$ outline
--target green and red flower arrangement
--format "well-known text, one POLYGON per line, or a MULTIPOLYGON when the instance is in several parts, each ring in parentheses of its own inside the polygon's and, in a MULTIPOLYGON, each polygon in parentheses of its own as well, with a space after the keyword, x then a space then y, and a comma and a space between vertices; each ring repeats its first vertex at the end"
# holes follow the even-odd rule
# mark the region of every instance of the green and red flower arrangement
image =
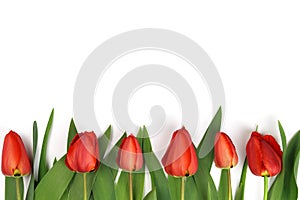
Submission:
POLYGON ((272 135, 258 133, 257 129, 251 133, 245 149, 246 154, 239 185, 233 198, 230 171, 238 162, 238 156, 234 145, 229 136, 221 130, 221 123, 222 113, 220 107, 206 131, 199 145, 193 143, 189 133, 184 127, 174 132, 165 154, 160 162, 153 151, 148 133, 145 127, 140 128, 136 137, 132 133, 128 136, 125 132, 112 149, 108 151, 108 145, 111 139, 112 130, 111 125, 99 139, 94 132, 86 132, 78 133, 74 121, 71 120, 68 136, 66 156, 54 161, 50 169, 46 158, 48 141, 53 121, 54 110, 52 110, 45 132, 38 165, 33 165, 36 159, 38 132, 37 123, 33 122, 33 157, 29 158, 22 140, 18 134, 12 131, 5 136, 2 153, 2 172, 5 176, 5 200, 23 199, 30 200, 99 200, 165 200, 228 199, 243 200, 248 167, 253 174, 264 178, 264 200, 296 200, 298 196, 298 191, 296 179, 299 161, 300 143, 300 131, 297 132, 287 144, 284 130, 278 121, 281 140, 281 147, 272 135), (222 170, 218 189, 211 176, 211 168, 213 163, 222 170), (149 174, 145 171, 148 169, 151 180, 151 191, 144 195, 145 176, 149 174), (202 149, 205 144, 214 146, 204 158, 198 156, 202 149), (23 176, 31 175, 26 193, 24 189, 23 176), (277 176, 270 187, 268 177, 277 176))

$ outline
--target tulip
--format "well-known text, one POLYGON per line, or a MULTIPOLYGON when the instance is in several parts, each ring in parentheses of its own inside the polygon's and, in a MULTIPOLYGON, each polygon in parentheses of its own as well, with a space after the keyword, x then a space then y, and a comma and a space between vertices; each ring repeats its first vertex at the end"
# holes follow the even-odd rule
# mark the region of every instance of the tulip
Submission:
POLYGON ((236 166, 238 162, 238 158, 235 147, 227 134, 222 132, 218 132, 215 137, 214 152, 214 160, 216 167, 221 168, 226 172, 227 172, 228 184, 228 200, 231 200, 232 198, 231 180, 230 175, 230 168, 236 166))
POLYGON ((23 176, 29 174, 31 170, 31 166, 29 158, 24 145, 20 136, 16 133, 12 131, 11 131, 5 136, 4 143, 2 153, 2 172, 5 176, 9 176, 18 177, 23 176))
POLYGON ((278 174, 281 170, 282 166, 282 152, 279 145, 276 141, 273 136, 269 135, 265 135, 263 136, 257 132, 252 132, 252 134, 247 144, 246 149, 247 156, 248 162, 249 167, 252 173, 257 176, 274 176, 278 174))
POLYGON ((273 136, 269 135, 264 135, 264 136, 259 133, 255 131, 252 134, 248 142, 246 147, 246 151, 248 162, 249 167, 252 173, 257 176, 264 176, 264 199, 267 199, 268 185, 268 177, 277 175, 281 171, 282 167, 282 152, 279 145, 276 141, 273 136))
POLYGON ((84 132, 82 133, 76 134, 71 143, 66 156, 65 163, 68 168, 73 171, 83 173, 83 188, 84 200, 87 200, 88 197, 87 192, 86 173, 92 171, 97 170, 100 164, 99 153, 98 141, 96 136, 94 132, 84 132))
POLYGON ((135 136, 131 134, 131 135, 123 139, 118 152, 117 161, 118 166, 123 169, 130 172, 138 170, 142 168, 143 164, 143 158, 142 151, 140 145, 137 140, 135 136))
POLYGON ((72 171, 74 171, 84 173, 93 171, 98 169, 99 165, 100 165, 99 154, 98 141, 96 136, 94 132, 85 132, 77 134, 76 134, 71 143, 68 151, 67 154, 65 161, 66 166, 72 171))
POLYGON ((171 141, 165 154, 162 159, 162 163, 165 169, 166 173, 172 176, 181 177, 193 175, 195 174, 198 168, 198 158, 197 158, 195 149, 191 140, 191 138, 189 133, 184 127, 174 132, 171 141))
POLYGON ((189 132, 183 127, 182 128, 174 132, 172 136, 171 141, 169 145, 165 154, 162 159, 162 163, 167 174, 177 177, 181 177, 181 199, 184 199, 184 187, 185 177, 190 176, 195 174, 198 168, 198 160, 195 149, 190 136, 189 132))
POLYGON ((124 170, 129 171, 129 199, 132 200, 133 198, 132 177, 132 172, 141 169, 143 165, 143 157, 141 148, 136 138, 133 134, 132 134, 127 137, 123 139, 119 149, 117 158, 116 163, 117 161, 118 166, 124 170))
POLYGON ((226 169, 231 168, 237 165, 238 161, 238 158, 235 147, 232 142, 231 140, 226 133, 220 132, 218 133, 217 133, 215 138, 214 153, 214 160, 216 167, 226 169))
POLYGON ((20 180, 23 181, 20 177, 29 174, 31 170, 31 166, 29 158, 22 140, 20 136, 16 133, 12 131, 10 131, 5 137, 3 146, 2 155, 2 167, 1 165, 2 173, 6 176, 8 176, 15 177, 16 185, 16 194, 17 200, 21 200, 22 199, 20 189, 20 180))

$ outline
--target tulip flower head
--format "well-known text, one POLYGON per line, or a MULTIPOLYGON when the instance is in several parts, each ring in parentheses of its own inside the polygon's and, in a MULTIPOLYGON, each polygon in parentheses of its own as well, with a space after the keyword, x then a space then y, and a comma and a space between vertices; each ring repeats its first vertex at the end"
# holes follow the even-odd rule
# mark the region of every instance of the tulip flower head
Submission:
POLYGON ((166 173, 172 176, 181 177, 193 175, 195 174, 198 168, 198 160, 195 149, 189 133, 184 127, 174 132, 171 141, 165 154, 162 159, 162 163, 165 169, 166 173))
POLYGON ((71 143, 66 157, 65 162, 66 165, 70 170, 83 173, 92 171, 97 170, 100 164, 99 153, 98 141, 96 136, 94 132, 84 132, 82 133, 76 134, 71 143))
POLYGON ((12 131, 10 131, 5 137, 3 146, 2 155, 2 166, 1 164, 2 173, 6 176, 11 176, 16 177, 23 176, 29 174, 31 170, 31 166, 29 158, 22 140, 20 136, 16 133, 12 131))
POLYGON ((217 133, 215 138, 214 153, 214 160, 216 167, 225 169, 226 168, 231 168, 237 165, 238 161, 238 158, 235 147, 228 135, 222 132, 218 132, 220 133, 217 133))
POLYGON ((127 137, 123 139, 119 149, 118 154, 116 161, 119 167, 122 169, 130 172, 138 170, 142 168, 143 164, 143 157, 141 148, 139 143, 135 136, 132 134, 127 137))
POLYGON ((252 132, 252 134, 247 144, 246 149, 247 156, 248 162, 249 167, 252 173, 257 176, 274 176, 281 172, 282 166, 282 152, 279 145, 276 141, 273 136, 269 135, 264 135, 264 136, 257 132, 252 132))

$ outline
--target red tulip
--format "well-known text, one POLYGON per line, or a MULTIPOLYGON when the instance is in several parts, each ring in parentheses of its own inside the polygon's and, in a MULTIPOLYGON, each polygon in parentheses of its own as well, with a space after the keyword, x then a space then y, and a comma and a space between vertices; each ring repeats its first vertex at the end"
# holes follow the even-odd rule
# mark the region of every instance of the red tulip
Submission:
POLYGON ((282 167, 282 152, 279 145, 276 141, 273 136, 269 135, 265 135, 263 136, 257 132, 252 132, 252 134, 247 144, 246 149, 248 164, 251 171, 254 175, 261 176, 275 176, 281 171, 282 167))
POLYGON ((100 164, 99 154, 98 141, 96 136, 94 132, 84 132, 82 133, 76 134, 71 143, 66 157, 65 162, 66 165, 70 170, 83 173, 92 171, 97 170, 100 164))
POLYGON ((143 165, 143 158, 142 151, 140 145, 137 140, 135 136, 131 134, 131 135, 123 139, 119 149, 117 159, 116 161, 119 167, 130 172, 141 169, 143 165))
POLYGON ((218 132, 220 133, 217 133, 215 138, 214 153, 214 160, 216 167, 221 168, 231 168, 237 165, 238 161, 238 158, 235 147, 232 142, 228 135, 222 132, 218 132))
POLYGON ((12 131, 11 131, 5 136, 4 143, 2 153, 2 173, 6 176, 16 176, 14 177, 23 176, 29 174, 31 170, 31 166, 29 158, 21 138, 18 134, 12 131))
POLYGON ((172 176, 182 177, 187 176, 189 176, 195 174, 198 168, 198 158, 197 158, 195 149, 189 133, 184 127, 174 132, 171 141, 165 154, 162 159, 162 163, 165 169, 166 173, 172 176))

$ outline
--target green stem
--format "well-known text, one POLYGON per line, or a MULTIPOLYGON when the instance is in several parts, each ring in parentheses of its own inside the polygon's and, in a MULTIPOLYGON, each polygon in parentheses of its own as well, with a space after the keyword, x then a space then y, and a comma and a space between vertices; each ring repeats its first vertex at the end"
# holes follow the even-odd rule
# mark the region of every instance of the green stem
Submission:
POLYGON ((232 200, 232 193, 231 184, 231 180, 230 167, 227 171, 228 177, 228 200, 232 200))
POLYGON ((185 178, 187 177, 182 177, 181 180, 181 200, 184 200, 185 194, 185 178))
POLYGON ((129 172, 129 188, 130 192, 129 190, 130 194, 129 192, 130 200, 133 200, 133 193, 132 178, 132 172, 129 172))
POLYGON ((268 198, 268 177, 266 176, 264 176, 264 200, 267 200, 268 198))
POLYGON ((84 191, 84 200, 87 200, 87 184, 86 177, 86 173, 83 173, 83 185, 84 189, 83 187, 84 191))
POLYGON ((15 178, 16 182, 16 188, 17 200, 21 200, 20 186, 20 185, 19 181, 20 183, 19 179, 21 178, 15 178))

